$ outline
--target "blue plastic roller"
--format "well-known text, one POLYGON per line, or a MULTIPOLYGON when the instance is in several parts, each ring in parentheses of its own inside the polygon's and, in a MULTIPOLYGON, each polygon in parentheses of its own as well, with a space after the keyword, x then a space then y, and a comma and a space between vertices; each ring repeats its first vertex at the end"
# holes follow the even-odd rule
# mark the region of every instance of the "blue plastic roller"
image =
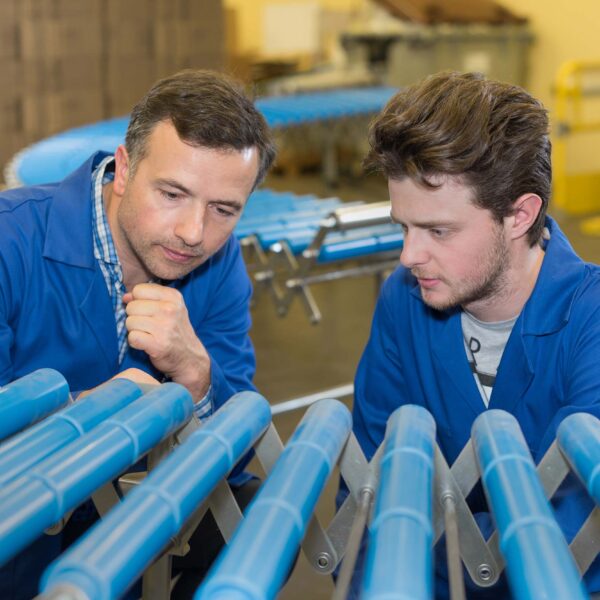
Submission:
POLYGON ((351 417, 347 408, 340 402, 333 400, 324 400, 315 404, 307 411, 267 479, 246 512, 246 516, 236 531, 229 545, 220 555, 215 565, 196 594, 194 600, 263 600, 275 598, 290 569, 316 503, 345 443, 351 429, 351 417))
POLYGON ((40 462, 25 474, 13 480, 0 491, 0 565, 15 554, 65 514, 90 496, 95 490, 121 473, 166 436, 185 423, 192 416, 193 402, 188 390, 178 384, 168 383, 141 397, 84 435, 40 462))
POLYGON ((64 377, 58 372, 52 369, 39 369, 0 388, 0 441, 56 410, 68 401, 69 393, 68 385, 64 377))
POLYGON ((475 420, 472 430, 472 439, 482 475, 482 482, 500 535, 500 549, 506 561, 507 573, 514 597, 518 600, 574 600, 587 598, 575 564, 563 535, 547 500, 523 435, 515 418, 507 412, 499 410, 487 410, 475 420))
POLYGON ((119 597, 142 573, 210 493, 217 483, 227 475, 239 459, 246 453, 269 424, 271 419, 270 405, 262 396, 252 392, 243 392, 233 397, 181 446, 163 460, 155 470, 81 540, 49 567, 42 580, 42 591, 49 591, 63 584, 73 585, 93 600, 108 600, 119 597))
POLYGON ((432 514, 435 437, 436 426, 433 418, 424 408, 414 405, 407 405, 395 410, 388 420, 375 507, 370 533, 363 585, 362 600, 427 600, 433 597, 432 562, 433 535, 432 514))
POLYGON ((587 487, 588 491, 597 503, 600 503, 600 420, 590 414, 578 413, 567 417, 562 421, 557 430, 557 441, 561 450, 567 458, 572 468, 587 487))
POLYGON ((48 417, 36 425, 14 436, 0 446, 0 486, 4 486, 11 480, 54 452, 81 436, 102 421, 126 406, 142 394, 140 388, 132 382, 124 379, 118 379, 105 384, 77 402, 48 417))

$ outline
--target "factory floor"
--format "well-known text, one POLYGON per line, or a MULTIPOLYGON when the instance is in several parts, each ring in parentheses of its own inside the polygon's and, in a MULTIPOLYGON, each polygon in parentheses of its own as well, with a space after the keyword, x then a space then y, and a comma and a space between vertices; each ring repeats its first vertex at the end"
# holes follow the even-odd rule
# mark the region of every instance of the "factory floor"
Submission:
MULTIPOLYGON (((317 325, 311 325, 299 299, 295 301, 286 317, 278 317, 268 296, 259 297, 253 312, 252 338, 256 349, 257 367, 256 384, 263 395, 273 404, 351 382, 356 366, 369 333, 370 323, 376 297, 376 284, 373 276, 318 284, 312 288, 322 314, 322 322, 317 325)), ((313 193, 321 197, 336 196, 345 201, 362 200, 371 202, 387 200, 387 187, 382 178, 375 176, 364 178, 341 178, 338 187, 333 189, 325 185, 319 174, 298 176, 269 176, 265 185, 270 188, 298 193, 313 193)), ((329 600, 334 588, 330 577, 315 572, 301 553, 293 573, 278 598, 282 600, 329 600)), ((579 219, 560 214, 550 208, 550 213, 557 219, 578 253, 586 260, 600 263, 600 238, 585 237, 579 230, 579 219)), ((325 528, 334 514, 334 500, 337 484, 337 474, 333 475, 321 498, 315 513, 325 528)), ((304 413, 303 409, 275 416, 274 423, 284 443, 292 433, 304 413)), ((346 405, 351 406, 351 398, 345 398, 346 405)))

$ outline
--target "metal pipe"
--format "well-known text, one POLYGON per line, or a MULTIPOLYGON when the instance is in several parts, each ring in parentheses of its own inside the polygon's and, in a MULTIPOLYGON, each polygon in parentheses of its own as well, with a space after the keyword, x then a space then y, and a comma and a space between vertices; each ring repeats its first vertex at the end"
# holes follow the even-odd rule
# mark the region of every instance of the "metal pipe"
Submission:
POLYGON ((446 548, 450 595, 451 600, 465 600, 465 590, 457 521, 455 499, 451 493, 445 495, 442 499, 444 518, 446 548))
POLYGON ((334 217, 336 226, 341 230, 345 230, 360 227, 391 223, 390 211, 391 209, 389 200, 383 202, 371 203, 354 207, 343 207, 335 210, 331 215, 334 217))
POLYGON ((370 512, 374 496, 374 490, 369 487, 365 487, 360 491, 357 509, 347 543, 344 556, 332 600, 346 600, 347 598, 359 553, 363 536, 370 512))
POLYGON ((316 393, 277 403, 271 405, 271 411, 273 416, 309 406, 320 400, 331 398, 339 399, 348 396, 352 396, 354 392, 354 386, 351 382, 343 385, 321 391, 316 393))
POLYGON ((311 275, 306 276, 301 278, 297 277, 290 278, 285 282, 286 288, 291 289, 303 286, 355 277, 360 277, 380 273, 386 270, 392 270, 398 266, 398 258, 396 255, 393 259, 366 265, 311 275))

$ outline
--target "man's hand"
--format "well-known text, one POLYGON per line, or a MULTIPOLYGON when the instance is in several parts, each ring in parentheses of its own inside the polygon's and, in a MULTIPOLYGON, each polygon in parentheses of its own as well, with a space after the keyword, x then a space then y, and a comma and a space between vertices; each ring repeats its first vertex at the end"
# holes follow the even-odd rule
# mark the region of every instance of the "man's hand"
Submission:
MULTIPOLYGON (((109 381, 116 379, 127 379, 138 385, 146 384, 149 385, 160 385, 160 382, 153 377, 151 375, 140 369, 134 368, 128 368, 112 377, 109 381)), ((77 400, 80 400, 95 391, 99 386, 83 391, 77 395, 77 400)))
POLYGON ((178 290, 152 283, 137 284, 131 292, 126 293, 123 298, 126 305, 128 338, 129 346, 147 353, 154 367, 189 390, 195 402, 201 400, 208 390, 210 383, 210 359, 206 350, 196 334, 189 320, 188 312, 181 294, 178 290))
POLYGON ((118 379, 127 379, 138 385, 160 385, 160 382, 146 372, 140 369, 136 368, 129 368, 122 371, 116 375, 111 378, 111 380, 118 379))

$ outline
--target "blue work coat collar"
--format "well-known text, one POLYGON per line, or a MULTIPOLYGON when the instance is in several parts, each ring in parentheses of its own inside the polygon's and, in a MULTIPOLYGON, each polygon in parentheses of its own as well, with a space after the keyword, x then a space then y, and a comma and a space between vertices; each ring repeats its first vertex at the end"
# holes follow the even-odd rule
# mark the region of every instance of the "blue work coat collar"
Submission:
POLYGON ((522 325, 521 330, 523 335, 544 335, 554 333, 563 327, 569 320, 576 291, 585 274, 586 265, 576 253, 556 222, 550 217, 546 217, 546 226, 549 230, 550 236, 545 248, 545 254, 535 287, 522 312, 522 325))
POLYGON ((48 216, 48 223, 44 248, 44 257, 65 264, 83 268, 96 269, 97 264, 93 251, 92 212, 92 180, 91 176, 96 166, 110 153, 98 152, 93 155, 79 168, 54 187, 51 192, 54 197, 48 216))
POLYGON ((89 270, 89 275, 79 272, 77 289, 81 289, 80 311, 97 341, 100 351, 105 358, 110 369, 114 371, 117 362, 118 350, 116 331, 115 318, 108 290, 93 251, 92 211, 92 174, 96 166, 110 153, 98 152, 88 159, 84 164, 58 184, 50 186, 53 199, 49 209, 47 230, 44 245, 44 258, 74 267, 89 270))

